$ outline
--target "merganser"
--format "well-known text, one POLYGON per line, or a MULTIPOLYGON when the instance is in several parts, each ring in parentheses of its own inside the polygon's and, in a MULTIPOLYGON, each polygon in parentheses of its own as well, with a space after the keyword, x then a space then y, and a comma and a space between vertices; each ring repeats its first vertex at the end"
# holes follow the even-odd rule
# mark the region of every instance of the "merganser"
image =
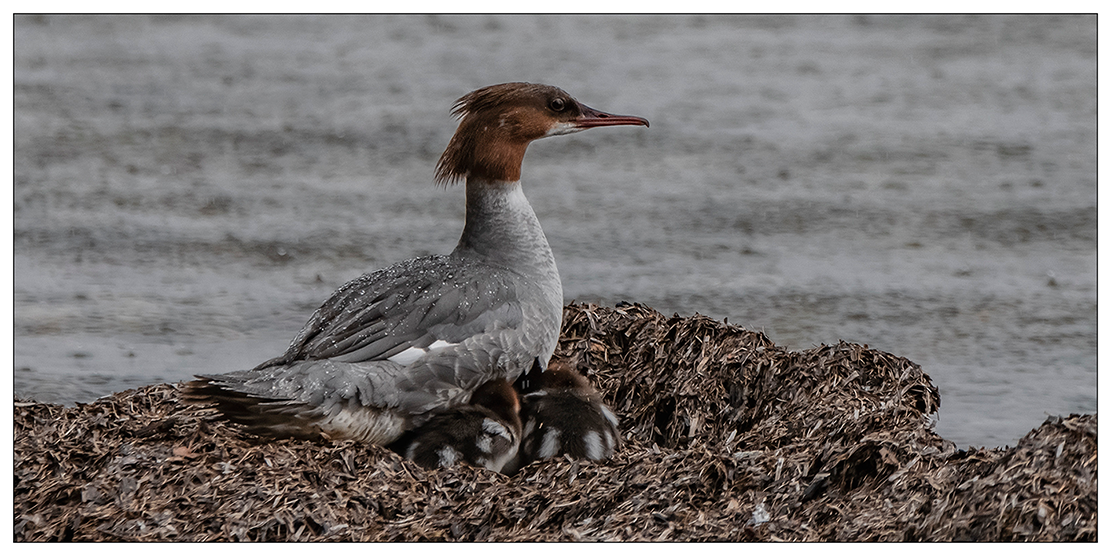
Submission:
POLYGON ((519 415, 520 405, 516 392, 508 381, 500 378, 486 383, 475 391, 467 405, 439 412, 423 425, 406 433, 390 447, 407 458, 427 468, 450 467, 460 462, 486 467, 491 470, 508 474, 514 470, 510 464, 516 460, 523 427, 519 415))
POLYGON ((524 437, 521 448, 521 466, 533 461, 566 454, 575 459, 587 459, 597 461, 608 459, 620 445, 620 435, 617 416, 604 404, 600 395, 584 376, 563 361, 553 361, 537 379, 539 383, 532 386, 536 389, 523 395, 521 414, 524 422, 524 437))
POLYGON ((212 403, 226 418, 244 425, 248 432, 262 435, 354 440, 383 445, 397 440, 404 432, 428 422, 438 411, 464 405, 479 386, 500 378, 511 382, 530 367, 546 368, 556 345, 561 322, 562 288, 552 251, 520 185, 521 164, 528 144, 533 140, 602 126, 650 125, 644 118, 609 114, 584 106, 559 88, 540 84, 509 83, 480 88, 458 99, 451 113, 461 121, 436 167, 436 182, 446 184, 466 180, 466 219, 458 245, 451 253, 408 260, 362 276, 342 286, 311 317, 284 354, 252 369, 219 375, 201 375, 184 386, 184 398, 197 403, 212 403))

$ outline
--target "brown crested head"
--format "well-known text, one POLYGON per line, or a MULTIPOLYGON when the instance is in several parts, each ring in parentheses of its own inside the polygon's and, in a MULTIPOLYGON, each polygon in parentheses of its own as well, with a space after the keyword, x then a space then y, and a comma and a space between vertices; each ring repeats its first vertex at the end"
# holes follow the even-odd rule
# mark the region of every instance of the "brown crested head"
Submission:
POLYGON ((447 184, 470 177, 493 181, 516 181, 520 179, 521 164, 529 142, 543 137, 569 133, 593 127, 621 125, 648 125, 647 120, 633 116, 619 116, 598 111, 581 104, 563 90, 549 85, 525 83, 505 83, 479 89, 459 98, 451 113, 460 119, 460 124, 437 165, 436 183, 447 184))

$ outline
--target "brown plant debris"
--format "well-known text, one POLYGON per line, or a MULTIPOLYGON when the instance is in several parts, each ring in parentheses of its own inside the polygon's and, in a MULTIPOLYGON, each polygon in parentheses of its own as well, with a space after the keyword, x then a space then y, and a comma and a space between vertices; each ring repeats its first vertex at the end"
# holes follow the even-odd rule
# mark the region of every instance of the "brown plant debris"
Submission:
POLYGON ((260 440, 181 402, 175 385, 154 385, 74 407, 15 401, 14 535, 16 541, 401 540, 558 541, 572 540, 897 541, 915 540, 1096 541, 1097 415, 1053 417, 1008 449, 961 450, 932 432, 929 415, 939 408, 940 394, 919 366, 901 357, 846 342, 792 353, 774 345, 765 336, 701 316, 668 318, 644 306, 621 304, 616 309, 576 304, 566 307, 557 357, 587 375, 621 419, 624 447, 607 463, 559 460, 533 463, 511 477, 471 466, 428 471, 384 448, 347 442, 260 440))

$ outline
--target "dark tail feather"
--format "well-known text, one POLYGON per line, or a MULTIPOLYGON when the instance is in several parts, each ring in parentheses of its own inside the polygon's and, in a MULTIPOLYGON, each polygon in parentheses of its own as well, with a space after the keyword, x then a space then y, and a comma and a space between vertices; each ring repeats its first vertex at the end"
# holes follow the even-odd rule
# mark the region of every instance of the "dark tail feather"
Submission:
POLYGON ((182 392, 182 399, 191 404, 209 406, 217 410, 224 419, 243 425, 247 432, 261 436, 307 438, 319 438, 321 429, 312 424, 313 410, 306 405, 290 400, 274 399, 255 396, 234 390, 219 378, 197 375, 198 380, 185 383, 182 392))

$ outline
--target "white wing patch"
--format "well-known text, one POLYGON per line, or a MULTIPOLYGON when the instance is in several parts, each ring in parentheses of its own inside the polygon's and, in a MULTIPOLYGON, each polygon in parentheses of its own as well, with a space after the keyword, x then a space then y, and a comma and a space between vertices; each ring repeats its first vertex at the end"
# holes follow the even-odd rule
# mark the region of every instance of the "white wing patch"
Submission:
POLYGON ((386 360, 405 366, 410 365, 432 351, 441 348, 453 346, 458 344, 446 342, 442 340, 437 340, 426 348, 412 347, 406 349, 388 358, 386 360))
POLYGON ((586 432, 583 437, 587 458, 591 460, 599 460, 603 459, 604 452, 601 438, 597 431, 590 430, 586 432))
POLYGON ((445 468, 453 466, 458 461, 462 458, 462 453, 450 446, 444 446, 436 452, 438 456, 440 466, 445 468))
POLYGON ((559 454, 561 448, 560 435, 559 429, 550 426, 543 437, 541 447, 538 454, 538 458, 548 458, 553 457, 559 454))

